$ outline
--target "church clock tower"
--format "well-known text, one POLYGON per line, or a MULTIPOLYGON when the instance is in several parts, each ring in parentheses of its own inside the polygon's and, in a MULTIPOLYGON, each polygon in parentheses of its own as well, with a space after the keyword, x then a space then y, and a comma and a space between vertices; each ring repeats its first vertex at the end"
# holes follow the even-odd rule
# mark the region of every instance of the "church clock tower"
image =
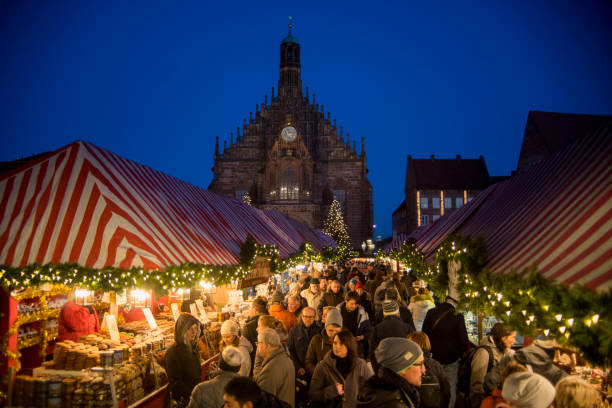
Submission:
POLYGON ((226 139, 221 149, 217 140, 215 151, 214 177, 209 187, 215 193, 240 200, 248 193, 253 205, 263 210, 277 210, 314 228, 321 228, 332 200, 337 199, 341 205, 352 245, 357 248, 364 240, 372 238, 373 211, 372 204, 372 188, 368 180, 364 139, 361 137, 361 153, 357 152, 355 140, 351 143, 349 133, 345 135, 342 126, 336 126, 336 120, 325 114, 323 106, 316 103, 314 94, 309 95, 308 86, 303 93, 301 78, 301 48, 289 25, 289 34, 280 43, 280 72, 277 95, 273 87, 270 99, 266 94, 263 103, 255 104, 255 109, 237 130, 229 134, 229 146, 226 139))

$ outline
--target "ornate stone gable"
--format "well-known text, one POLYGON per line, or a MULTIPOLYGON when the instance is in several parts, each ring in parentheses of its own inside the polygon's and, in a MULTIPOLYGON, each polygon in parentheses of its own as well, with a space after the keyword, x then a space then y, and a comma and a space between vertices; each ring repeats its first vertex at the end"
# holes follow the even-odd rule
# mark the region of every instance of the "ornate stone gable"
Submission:
POLYGON ((277 95, 273 87, 270 100, 266 94, 263 102, 256 104, 255 109, 235 132, 230 133, 229 143, 224 140, 222 149, 217 138, 215 152, 214 177, 208 189, 225 196, 240 199, 247 193, 251 196, 253 206, 263 209, 275 209, 294 217, 314 228, 321 228, 322 221, 326 216, 331 197, 339 198, 353 244, 358 247, 362 241, 372 237, 373 218, 371 185, 367 179, 366 157, 363 137, 361 141, 361 153, 357 152, 356 145, 344 131, 316 101, 316 95, 309 96, 309 88, 302 92, 300 65, 300 46, 290 34, 281 45, 281 67, 277 95), (282 136, 283 129, 290 126, 296 129, 296 140, 285 140, 282 136))

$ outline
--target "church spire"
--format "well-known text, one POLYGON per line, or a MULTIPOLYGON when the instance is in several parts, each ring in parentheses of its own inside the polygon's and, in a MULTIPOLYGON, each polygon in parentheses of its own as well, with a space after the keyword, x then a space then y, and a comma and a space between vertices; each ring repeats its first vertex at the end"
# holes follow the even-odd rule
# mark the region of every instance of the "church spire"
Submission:
POLYGON ((281 53, 280 64, 280 74, 278 94, 279 98, 302 98, 302 93, 300 59, 300 46, 297 39, 292 34, 293 22, 292 17, 289 17, 289 34, 282 40, 280 49, 281 53))

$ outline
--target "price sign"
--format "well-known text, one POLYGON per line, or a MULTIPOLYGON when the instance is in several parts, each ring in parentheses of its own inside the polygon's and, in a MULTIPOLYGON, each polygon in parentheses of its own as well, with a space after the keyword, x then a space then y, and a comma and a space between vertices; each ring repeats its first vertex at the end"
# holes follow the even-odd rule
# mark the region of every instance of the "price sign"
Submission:
POLYGON ((171 309, 173 317, 176 323, 180 313, 177 303, 172 303, 171 305, 171 309))
POLYGON ((154 318, 150 309, 149 308, 145 308, 141 310, 143 310, 145 317, 146 320, 150 328, 150 329, 154 330, 158 327, 156 322, 154 318))
POLYGON ((200 314, 205 314, 205 310, 204 308, 203 301, 200 299, 198 299, 195 301, 199 311, 200 311, 200 314))
POLYGON ((120 339, 119 332, 116 319, 114 315, 112 314, 107 314, 105 317, 111 340, 112 341, 118 343, 120 342, 120 339))

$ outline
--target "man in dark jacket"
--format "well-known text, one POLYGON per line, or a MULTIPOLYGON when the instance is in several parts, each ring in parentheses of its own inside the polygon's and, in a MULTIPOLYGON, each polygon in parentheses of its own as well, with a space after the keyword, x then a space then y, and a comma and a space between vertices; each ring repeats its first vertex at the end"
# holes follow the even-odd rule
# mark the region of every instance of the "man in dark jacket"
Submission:
POLYGON ((325 306, 336 306, 344 301, 345 289, 337 280, 333 280, 329 285, 329 290, 323 294, 318 306, 318 316, 322 316, 322 311, 325 306))
POLYGON ((383 303, 382 312, 383 310, 384 319, 374 327, 370 340, 369 355, 374 371, 377 371, 378 365, 375 359, 374 352, 381 341, 386 338, 391 337, 400 337, 405 338, 410 333, 414 331, 414 329, 401 320, 399 306, 395 300, 390 300, 383 303))
POLYGON ((305 384, 309 383, 311 377, 306 370, 306 355, 310 342, 315 336, 321 332, 321 327, 315 321, 315 309, 307 307, 302 310, 299 324, 293 327, 290 331, 288 336, 287 347, 294 364, 296 371, 296 386, 299 382, 299 392, 296 392, 296 405, 299 405, 299 401, 306 400, 308 390, 305 384))
MULTIPOLYGON (((400 319, 404 322, 410 326, 412 331, 416 330, 414 325, 413 318, 412 314, 406 305, 400 301, 398 291, 394 288, 389 289, 385 292, 383 301, 394 300, 398 303, 400 314, 400 319)), ((384 317, 382 307, 382 303, 380 308, 376 311, 374 320, 375 324, 380 323, 384 317)))
POLYGON ((250 312, 250 316, 247 320, 245 326, 245 331, 244 335, 253 347, 251 354, 251 368, 254 364, 255 355, 257 347, 257 328, 260 315, 268 315, 267 304, 267 300, 262 297, 258 297, 253 301, 250 312))
POLYGON ((351 291, 345 297, 346 300, 337 306, 341 313, 343 321, 343 326, 353 334, 357 343, 359 356, 366 359, 367 348, 371 330, 371 324, 368 315, 363 307, 358 304, 359 296, 357 292, 351 291))
POLYGON ((422 331, 428 335, 431 345, 432 357, 443 365, 447 375, 451 391, 451 398, 449 404, 449 408, 455 407, 457 379, 460 358, 468 348, 468 338, 464 318, 462 314, 456 314, 457 301, 449 296, 447 296, 446 301, 431 309, 427 313, 423 324, 422 331))
POLYGON ((425 371, 423 352, 416 343, 404 338, 391 337, 381 341, 375 352, 375 356, 381 367, 374 376, 369 379, 361 388, 358 398, 358 406, 365 408, 398 408, 402 407, 419 408, 420 404, 418 389, 421 385, 421 378, 425 371))
POLYGON ((322 360, 326 353, 332 350, 332 340, 334 336, 342 330, 343 322, 339 309, 333 308, 328 313, 325 324, 325 328, 318 334, 313 337, 309 344, 306 355, 305 362, 305 367, 307 372, 311 377, 314 372, 315 367, 318 362, 322 360))
POLYGON ((226 384, 223 390, 223 396, 224 406, 230 408, 243 408, 249 406, 256 408, 288 408, 290 405, 271 394, 263 390, 253 381, 245 377, 237 377, 226 384))

